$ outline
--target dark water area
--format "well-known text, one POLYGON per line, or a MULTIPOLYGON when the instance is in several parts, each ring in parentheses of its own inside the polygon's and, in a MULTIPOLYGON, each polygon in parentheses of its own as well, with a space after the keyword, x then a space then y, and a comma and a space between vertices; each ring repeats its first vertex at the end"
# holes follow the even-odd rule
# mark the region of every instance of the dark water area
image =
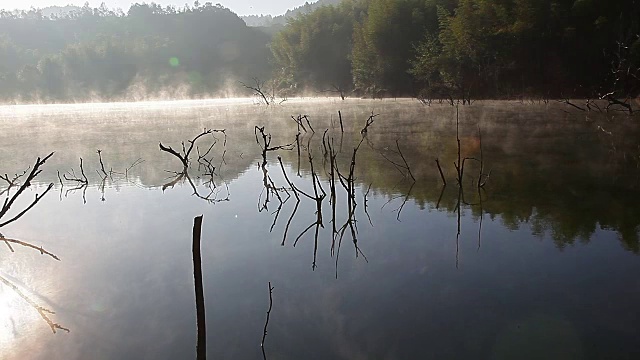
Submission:
MULTIPOLYGON (((15 215, 53 182, 53 189, 22 218, 0 229, 4 237, 28 242, 59 256, 59 261, 27 247, 0 245, 0 328, 0 359, 165 359, 196 357, 196 314, 191 240, 194 217, 202 215, 202 266, 209 358, 254 359, 263 357, 261 344, 269 302, 269 281, 274 288, 264 354, 270 359, 631 359, 640 357, 640 277, 640 128, 637 117, 621 113, 580 112, 560 104, 523 104, 519 102, 481 102, 459 107, 459 131, 456 135, 456 108, 446 105, 425 106, 413 100, 311 100, 294 100, 268 108, 243 100, 0 107, 0 174, 20 173, 54 150, 32 185, 12 208, 15 215), (221 130, 198 139, 187 175, 180 176, 183 166, 177 157, 160 150, 159 143, 179 151, 206 128, 221 130), (34 305, 56 312, 48 318, 71 331, 54 333, 34 305), (456 184, 458 151, 465 162, 462 186, 456 184), (329 143, 335 152, 335 200, 331 195, 332 171, 329 143), (262 137, 256 125, 271 137, 264 164, 262 137), (80 157, 88 184, 84 186, 71 178, 81 178, 80 157), (447 185, 443 186, 435 159, 440 162, 447 185), (376 115, 364 135, 361 131, 371 115, 376 115), (205 154, 214 172, 198 159, 205 154), (306 114, 301 128, 293 119, 306 114), (287 179, 299 190, 299 203, 287 179), (108 176, 103 176, 98 149, 108 176), (337 112, 342 112, 343 134, 337 112)), ((0 180, 0 193, 8 187, 0 180)))

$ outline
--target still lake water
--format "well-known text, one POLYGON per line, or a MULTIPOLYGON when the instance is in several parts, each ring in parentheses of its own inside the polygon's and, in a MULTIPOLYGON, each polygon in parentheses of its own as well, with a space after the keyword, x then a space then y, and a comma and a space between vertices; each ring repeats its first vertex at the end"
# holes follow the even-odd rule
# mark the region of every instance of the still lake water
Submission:
POLYGON ((637 117, 578 112, 558 104, 522 104, 518 102, 487 102, 459 108, 461 157, 483 158, 486 185, 478 191, 479 162, 466 160, 462 192, 456 184, 456 109, 442 104, 426 107, 412 100, 293 100, 269 109, 243 101, 194 101, 155 103, 28 106, 0 107, 0 174, 23 172, 38 157, 56 151, 14 211, 26 205, 51 182, 55 187, 21 219, 1 229, 5 237, 30 242, 60 256, 61 262, 14 244, 14 254, 2 244, 0 275, 36 304, 55 312, 50 319, 71 331, 54 333, 36 310, 5 283, 0 284, 0 359, 178 359, 195 357, 196 321, 191 238, 194 217, 203 214, 202 257, 209 357, 219 359, 261 359, 260 345, 269 301, 268 281, 275 288, 264 353, 271 359, 640 359, 640 204, 640 128, 637 117), (336 149, 338 169, 347 178, 353 151, 362 138, 360 131, 371 113, 378 114, 357 153, 354 171, 355 211, 349 223, 348 194, 336 179, 335 218, 330 200, 330 160, 324 156, 323 136, 336 149), (177 158, 159 149, 159 142, 178 150, 205 128, 227 130, 197 140, 201 155, 215 142, 208 157, 216 168, 213 180, 199 164, 195 148, 188 177, 164 187, 183 166, 177 158), (328 195, 322 202, 322 227, 316 228, 316 201, 301 196, 298 206, 293 195, 281 207, 277 196, 263 187, 288 188, 277 156, 294 185, 313 195, 309 150, 319 182, 328 195), (256 142, 255 125, 272 135, 271 147, 293 143, 292 147, 267 152, 266 174, 261 167, 261 146, 256 142), (80 176, 79 158, 83 158, 88 187, 82 188, 64 177, 80 176), (296 147, 297 124, 290 117, 307 113, 314 136, 306 120, 296 147), (111 177, 100 176, 99 148, 106 171, 114 170, 111 177), (448 185, 443 189, 435 158, 441 163, 448 185), (398 145, 416 181, 406 172, 398 145), (344 134, 339 130, 338 109, 342 112, 344 134))

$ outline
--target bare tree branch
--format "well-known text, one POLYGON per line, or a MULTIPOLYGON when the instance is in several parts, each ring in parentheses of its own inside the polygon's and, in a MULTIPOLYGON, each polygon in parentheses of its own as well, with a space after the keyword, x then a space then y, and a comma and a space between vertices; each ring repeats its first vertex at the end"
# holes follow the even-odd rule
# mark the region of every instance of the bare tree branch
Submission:
MULTIPOLYGON (((38 157, 32 169, 27 176, 25 180, 15 193, 11 197, 7 191, 7 196, 0 210, 0 219, 7 215, 8 212, 15 202, 26 189, 32 185, 32 181, 41 173, 41 166, 55 153, 53 152, 49 154, 49 155, 42 159, 38 157)), ((36 194, 34 201, 25 209, 9 220, 0 223, 0 228, 15 221, 24 215, 29 210, 34 207, 49 190, 53 187, 53 183, 50 183, 45 191, 40 195, 36 194)))
POLYGON ((44 250, 42 246, 39 247, 34 245, 27 242, 22 241, 14 239, 6 238, 0 234, 0 241, 4 241, 9 247, 12 252, 14 252, 13 248, 11 247, 9 243, 11 243, 15 244, 34 249, 38 251, 43 255, 47 255, 51 257, 56 260, 60 261, 60 258, 58 257, 54 254, 45 250, 44 250))

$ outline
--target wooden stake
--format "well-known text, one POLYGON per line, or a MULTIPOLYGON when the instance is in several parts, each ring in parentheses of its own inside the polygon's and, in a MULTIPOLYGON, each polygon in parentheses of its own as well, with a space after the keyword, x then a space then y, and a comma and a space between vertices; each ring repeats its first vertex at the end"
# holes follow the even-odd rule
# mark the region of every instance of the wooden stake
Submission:
POLYGON ((206 322, 205 311, 204 294, 202 280, 201 251, 200 252, 201 230, 203 217, 202 215, 194 218, 193 235, 193 244, 192 248, 194 269, 195 292, 196 302, 197 328, 197 334, 196 357, 197 360, 206 360, 206 322))

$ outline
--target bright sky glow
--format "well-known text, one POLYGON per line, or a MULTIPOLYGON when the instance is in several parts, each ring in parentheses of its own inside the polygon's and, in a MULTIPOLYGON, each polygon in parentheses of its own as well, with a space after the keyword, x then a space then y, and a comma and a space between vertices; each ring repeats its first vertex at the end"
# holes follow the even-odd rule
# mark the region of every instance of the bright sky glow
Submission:
MULTIPOLYGON (((209 0, 214 4, 219 3, 239 15, 263 14, 280 15, 284 13, 289 9, 302 5, 307 1, 311 3, 317 0, 209 0)), ((72 5, 82 6, 86 0, 2 0, 0 3, 0 9, 10 10, 17 9, 42 8, 55 5, 59 6, 72 5)), ((193 5, 193 0, 155 0, 151 1, 145 0, 88 0, 90 7, 99 7, 103 1, 109 9, 121 8, 126 12, 132 3, 148 3, 155 2, 163 6, 174 5, 181 8, 187 3, 191 6, 193 5)), ((200 0, 201 5, 208 0, 200 0)))

